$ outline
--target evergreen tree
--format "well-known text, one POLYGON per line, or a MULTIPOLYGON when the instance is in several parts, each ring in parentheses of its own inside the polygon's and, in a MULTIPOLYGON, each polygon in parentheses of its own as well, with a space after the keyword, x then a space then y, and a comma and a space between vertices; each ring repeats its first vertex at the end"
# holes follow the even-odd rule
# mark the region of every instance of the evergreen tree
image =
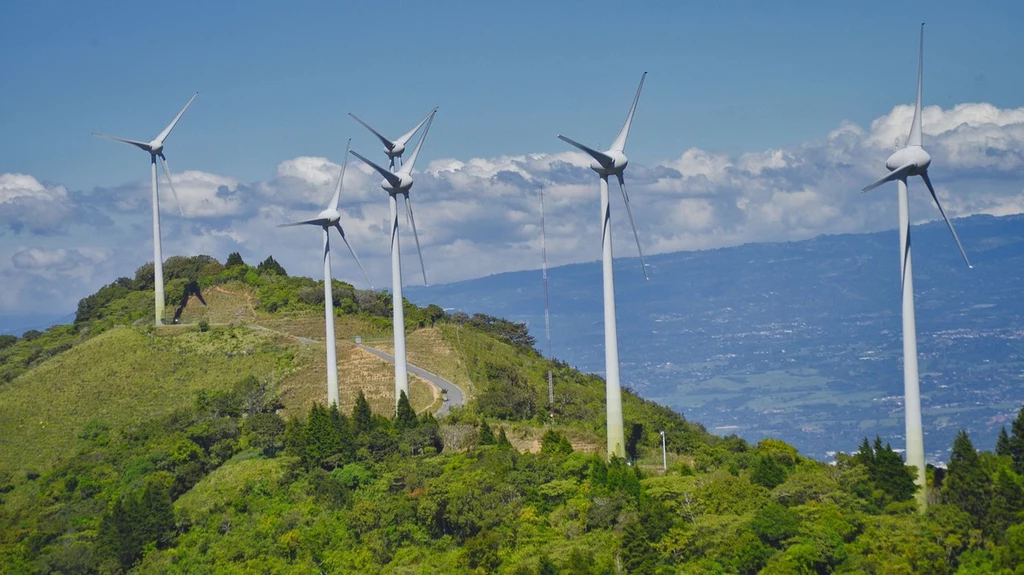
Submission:
POLYGON ((346 459, 351 460, 354 454, 355 448, 355 444, 352 431, 352 427, 348 419, 340 410, 337 404, 332 404, 329 411, 330 420, 337 436, 340 447, 340 452, 346 459))
POLYGON ((982 467, 980 459, 966 431, 960 430, 954 442, 943 490, 943 501, 957 507, 971 516, 975 527, 981 527, 989 510, 989 496, 991 489, 991 479, 982 467))
POLYGON ((288 454, 297 457, 302 461, 306 461, 306 442, 305 425, 303 421, 297 417, 290 417, 285 426, 284 437, 285 448, 288 454))
POLYGON ((499 449, 514 449, 511 443, 508 439, 504 427, 501 427, 498 438, 496 443, 499 449))
POLYGON ((912 499, 917 489, 912 472, 905 464, 901 456, 893 450, 888 442, 882 449, 880 439, 877 439, 871 472, 872 478, 877 487, 883 491, 894 501, 906 501, 912 499))
POLYGON ((496 441, 493 433, 485 418, 480 425, 478 443, 480 446, 486 445, 494 445, 496 441))
POLYGON ((271 256, 269 256, 257 266, 258 273, 263 274, 267 273, 268 274, 278 275, 287 277, 287 273, 283 267, 271 256))
POLYGON ((318 404, 313 404, 305 429, 305 454, 306 458, 304 462, 308 468, 321 467, 330 457, 341 453, 341 443, 334 424, 327 409, 318 404))
MULTIPOLYGON (((856 462, 866 466, 869 470, 872 469, 874 462, 874 452, 866 436, 865 436, 857 453, 853 456, 853 460, 856 462)), ((876 437, 876 441, 880 444, 880 438, 876 437)))
POLYGON ((227 268, 232 268, 230 267, 245 265, 245 264, 239 252, 232 252, 228 257, 225 266, 227 268))
POLYGON ((1011 434, 1009 440, 1008 446, 1009 455, 1013 458, 1014 470, 1018 475, 1024 475, 1024 407, 1022 407, 1017 417, 1011 426, 1011 434))
POLYGON ((567 455, 573 452, 572 444, 562 435, 549 428, 541 438, 541 454, 549 454, 554 455, 558 454, 567 455))
POLYGON ((623 566, 626 572, 632 575, 646 575, 654 573, 657 560, 657 554, 653 548, 644 527, 638 521, 633 521, 626 526, 622 538, 621 557, 623 566))
POLYGON ((549 556, 546 554, 542 554, 538 562, 538 575, 556 575, 559 573, 557 565, 553 562, 549 556))
POLYGON ((362 390, 360 390, 353 409, 352 422, 353 429, 356 435, 363 435, 370 432, 374 426, 373 415, 369 404, 362 390))
POLYGON ((1024 509, 1024 490, 1006 469, 1001 469, 998 474, 994 483, 985 526, 986 535, 996 541, 1001 542, 1007 529, 1012 525, 1020 521, 1021 513, 1024 509))
POLYGON ((1003 456, 1012 456, 1011 441, 1004 424, 999 434, 995 448, 996 455, 1003 456))
POLYGON ((761 454, 752 467, 750 477, 751 482, 758 484, 768 489, 772 489, 784 482, 786 478, 786 471, 784 467, 777 462, 775 458, 769 455, 761 454))
POLYGON ((397 406, 396 416, 394 422, 394 427, 396 431, 401 432, 415 427, 417 423, 416 416, 412 408, 408 398, 405 392, 401 391, 397 406))

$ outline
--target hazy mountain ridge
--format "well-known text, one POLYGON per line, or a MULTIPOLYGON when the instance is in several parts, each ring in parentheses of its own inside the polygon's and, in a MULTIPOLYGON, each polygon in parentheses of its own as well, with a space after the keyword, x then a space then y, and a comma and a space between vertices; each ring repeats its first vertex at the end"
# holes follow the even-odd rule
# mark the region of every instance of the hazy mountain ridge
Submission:
MULTIPOLYGON (((781 435, 811 456, 824 458, 829 450, 855 450, 862 436, 880 434, 902 445, 902 366, 897 232, 822 236, 809 240, 657 255, 647 259, 651 281, 644 282, 635 257, 615 261, 622 381, 646 397, 671 406, 718 432, 736 431, 750 440, 781 435)), ((975 269, 965 266, 943 222, 934 222, 913 227, 916 302, 926 444, 930 460, 941 460, 958 427, 968 428, 980 446, 989 446, 1024 398, 1024 333, 1021 271, 1024 267, 1024 216, 976 216, 955 222, 975 269)), ((597 262, 550 269, 553 354, 586 371, 604 371, 600 267, 597 262)), ((454 284, 408 289, 407 296, 413 301, 488 313, 527 323, 543 349, 543 294, 540 274, 537 270, 502 274, 454 284)))

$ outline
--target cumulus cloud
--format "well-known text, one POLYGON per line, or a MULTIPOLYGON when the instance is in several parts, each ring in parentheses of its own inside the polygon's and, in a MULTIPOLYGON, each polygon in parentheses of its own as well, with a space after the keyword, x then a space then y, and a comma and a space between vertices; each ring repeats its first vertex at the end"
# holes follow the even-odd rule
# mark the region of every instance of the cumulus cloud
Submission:
MULTIPOLYGON (((884 173, 884 161, 898 139, 905 140, 913 113, 909 106, 898 106, 866 128, 845 121, 821 138, 795 146, 730 154, 693 148, 653 163, 629 165, 626 181, 645 254, 720 247, 748 242, 798 240, 825 233, 875 231, 896 226, 894 185, 863 195, 858 190, 884 173)), ((571 150, 555 154, 526 154, 484 158, 437 158, 417 170, 411 196, 430 282, 455 281, 497 272, 539 267, 539 190, 545 192, 549 259, 554 265, 600 258, 598 185, 587 155, 571 150)), ((27 245, 0 249, 0 312, 52 304, 67 309, 101 284, 128 273, 152 257, 148 179, 111 189, 75 192, 19 174, 0 174, 0 229, 23 230, 27 245), (104 234, 78 232, 74 249, 43 238, 69 213, 85 212, 91 205, 115 216, 104 234), (10 295, 18 276, 74 279, 55 293, 26 290, 10 295)), ((278 229, 276 224, 311 217, 326 205, 342 168, 338 163, 323 157, 299 157, 280 162, 273 180, 245 183, 226 175, 184 170, 173 177, 186 218, 181 218, 165 185, 161 189, 165 255, 207 253, 223 259, 230 251, 240 251, 248 262, 273 254, 293 274, 320 275, 320 232, 306 227, 278 229)), ((925 145, 933 156, 932 178, 947 211, 951 216, 1016 214, 1024 211, 1024 109, 1000 109, 986 103, 967 103, 947 110, 934 106, 923 109, 925 145)), ((346 173, 340 206, 347 235, 377 287, 390 283, 388 201, 377 173, 353 157, 346 173)), ((636 250, 614 178, 611 183, 615 255, 632 257, 636 250)), ((405 281, 417 282, 419 260, 400 204, 405 281)), ((911 182, 912 214, 917 222, 939 217, 920 183, 911 182)), ((365 283, 344 249, 334 250, 336 276, 359 285, 365 283)))

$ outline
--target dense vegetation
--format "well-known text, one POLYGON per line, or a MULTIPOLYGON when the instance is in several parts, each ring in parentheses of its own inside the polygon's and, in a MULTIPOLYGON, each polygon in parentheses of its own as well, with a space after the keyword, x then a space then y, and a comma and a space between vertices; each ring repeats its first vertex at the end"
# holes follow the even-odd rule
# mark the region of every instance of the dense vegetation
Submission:
MULTIPOLYGON (((0 566, 11 573, 221 573, 421 573, 1020 573, 1024 567, 1024 408, 991 452, 978 452, 965 432, 956 437, 947 469, 929 468, 928 511, 918 514, 912 473, 882 438, 865 439, 857 453, 838 456, 835 466, 806 459, 781 440, 765 440, 754 446, 735 436, 718 438, 666 408, 624 392, 628 460, 605 460, 603 381, 540 356, 522 325, 486 316, 446 315, 441 309, 407 307, 408 329, 431 325, 455 356, 417 358, 425 367, 467 385, 471 401, 442 420, 415 414, 404 395, 393 419, 375 415, 361 394, 350 412, 318 405, 284 419, 279 389, 257 373, 238 373, 219 386, 191 390, 191 402, 158 416, 113 423, 94 418, 71 438, 62 460, 34 471, 0 471, 0 566), (545 371, 555 373, 556 405, 548 407, 545 371), (661 470, 661 430, 666 432, 670 466, 661 470)), ((197 294, 219 285, 243 285, 255 295, 252 305, 267 317, 322 309, 323 283, 288 276, 273 259, 251 268, 235 254, 225 264, 188 257, 172 266, 182 294, 197 294)), ((0 354, 51 336, 80 338, 144 316, 148 299, 131 312, 134 294, 146 295, 144 270, 133 280, 119 280, 82 302, 77 323, 14 341, 0 340, 0 354)), ((335 283, 337 311, 386 325, 391 298, 335 283)), ((287 363, 278 349, 254 352, 287 363)), ((39 356, 21 366, 26 370, 46 359, 39 356)))

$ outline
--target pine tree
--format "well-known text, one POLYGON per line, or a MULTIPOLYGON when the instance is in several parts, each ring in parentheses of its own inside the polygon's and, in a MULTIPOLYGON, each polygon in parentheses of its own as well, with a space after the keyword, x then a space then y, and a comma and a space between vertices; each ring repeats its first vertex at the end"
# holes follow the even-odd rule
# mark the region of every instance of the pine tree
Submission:
POLYGON ((1011 456, 1011 440, 1004 425, 999 433, 995 449, 996 455, 1003 456, 1011 456))
POLYGON ((786 478, 786 471, 784 467, 777 462, 775 458, 769 455, 761 454, 751 468, 750 480, 754 483, 762 486, 768 489, 772 489, 784 482, 786 478))
POLYGON ((504 427, 501 427, 498 438, 496 443, 499 449, 514 449, 511 443, 508 439, 504 427))
POLYGON ((342 413, 336 404, 332 404, 329 411, 329 416, 340 446, 340 452, 346 460, 351 460, 355 451, 355 444, 352 431, 352 427, 347 417, 342 413))
POLYGON ((394 429, 400 433, 406 430, 416 428, 417 420, 405 391, 401 391, 397 406, 396 416, 394 422, 394 429))
POLYGON ((1024 407, 1022 407, 1017 417, 1011 426, 1011 435, 1009 439, 1008 450, 1014 464, 1014 471, 1019 475, 1024 475, 1024 407))
POLYGON ((966 431, 960 430, 953 444, 942 496, 944 502, 954 505, 971 516, 975 527, 981 527, 989 509, 989 494, 991 490, 991 479, 982 467, 980 459, 966 431))
POLYGON ((257 266, 257 271, 262 274, 266 273, 283 276, 287 277, 287 273, 283 267, 271 256, 269 256, 257 266))
POLYGON ((878 488, 882 490, 895 501, 906 501, 912 499, 918 488, 914 481, 914 476, 909 468, 905 464, 901 456, 893 450, 888 442, 884 448, 879 448, 881 440, 877 441, 873 461, 872 478, 878 488))
POLYGON ((480 427, 479 434, 478 444, 482 446, 485 445, 494 445, 496 442, 494 434, 486 420, 483 420, 480 427))
POLYGON ((370 406, 362 390, 360 390, 353 409, 352 420, 353 429, 356 435, 363 435, 369 433, 374 428, 373 415, 370 406))
POLYGON ((1007 529, 1012 525, 1020 521, 1020 514, 1024 509, 1024 490, 1006 469, 1001 469, 998 474, 994 483, 985 526, 985 534, 996 541, 1001 542, 1007 529))
POLYGON ((284 441, 286 452, 290 455, 297 456, 301 461, 306 461, 306 442, 305 425, 303 421, 297 417, 292 417, 286 422, 284 436, 284 441))
POLYGON ((311 410, 305 430, 306 448, 306 458, 305 462, 308 468, 321 467, 327 459, 341 452, 341 442, 327 409, 318 404, 314 404, 311 410))
POLYGON ((633 521, 627 525, 623 533, 622 539, 621 558, 625 572, 635 575, 642 575, 653 574, 655 569, 657 556, 651 545, 646 531, 639 522, 633 521))
MULTIPOLYGON (((866 436, 865 436, 858 452, 853 456, 853 460, 871 469, 874 463, 874 452, 866 436)), ((880 444, 881 439, 876 436, 876 441, 880 444)))
POLYGON ((230 268, 236 266, 245 265, 242 257, 239 252, 232 252, 228 257, 225 266, 226 268, 230 268))

